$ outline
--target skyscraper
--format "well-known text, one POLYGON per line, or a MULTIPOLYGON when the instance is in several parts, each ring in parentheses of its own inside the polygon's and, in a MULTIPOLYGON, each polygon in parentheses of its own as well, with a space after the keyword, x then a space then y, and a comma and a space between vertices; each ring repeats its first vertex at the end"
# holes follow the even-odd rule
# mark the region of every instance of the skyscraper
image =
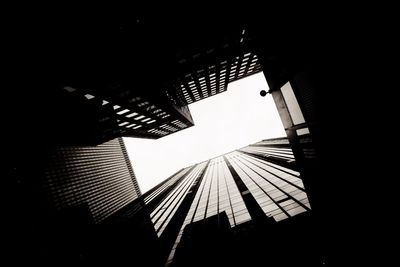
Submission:
POLYGON ((92 122, 96 127, 91 134, 98 139, 97 142, 100 143, 120 136, 156 139, 186 128, 193 126, 193 121, 188 106, 177 98, 165 92, 159 92, 156 96, 137 90, 133 93, 125 88, 122 84, 117 82, 108 86, 102 91, 88 91, 87 86, 79 84, 69 84, 73 86, 64 86, 60 93, 68 93, 64 100, 71 98, 76 102, 80 100, 81 105, 86 109, 96 114, 95 118, 92 118, 92 122))
MULTIPOLYGON (((191 254, 199 256, 193 249, 203 242, 206 247, 213 241, 195 240, 196 232, 200 231, 202 238, 206 235, 218 236, 230 233, 240 232, 249 225, 256 225, 259 230, 286 220, 290 220, 296 215, 310 212, 311 208, 300 174, 296 169, 293 155, 286 137, 272 140, 265 140, 181 170, 166 181, 144 195, 144 199, 151 210, 151 216, 156 232, 168 251, 167 265, 172 264, 182 266, 196 263, 187 261, 191 254), (161 193, 165 193, 161 199, 156 197, 161 193), (175 262, 177 254, 179 263, 175 262)), ((220 260, 226 263, 228 259, 224 259, 220 254, 220 260)), ((224 237, 221 241, 226 242, 228 237, 224 237)), ((204 259, 213 256, 205 254, 204 259)), ((250 257, 247 253, 243 258, 250 257)), ((204 264, 208 261, 200 261, 204 264)))
POLYGON ((43 182, 44 186, 51 196, 52 201, 57 210, 83 205, 87 207, 95 223, 98 223, 137 198, 141 195, 134 173, 125 148, 122 138, 118 138, 100 145, 94 146, 56 146, 48 149, 43 160, 43 182))
MULTIPOLYGON (((143 24, 141 16, 131 15, 129 19, 107 18, 106 24, 96 20, 91 27, 84 22, 77 19, 73 22, 53 21, 54 25, 58 25, 52 33, 54 40, 53 48, 57 51, 56 55, 48 55, 52 63, 47 71, 55 79, 44 79, 39 82, 41 89, 31 93, 29 100, 22 102, 18 97, 18 104, 31 112, 36 112, 42 123, 40 136, 46 135, 43 139, 49 139, 54 131, 69 143, 99 144, 118 137, 133 137, 157 139, 190 127, 195 124, 190 114, 189 104, 226 91, 229 83, 256 73, 262 70, 261 59, 255 49, 252 36, 244 21, 230 21, 219 16, 211 16, 206 19, 191 14, 184 19, 181 15, 162 18, 151 14, 143 24), (192 30, 188 31, 181 28, 182 19, 193 26, 192 30), (168 45, 161 40, 169 40, 168 45), (44 112, 38 112, 39 106, 44 112), (51 109, 52 116, 48 116, 51 109)), ((47 51, 43 51, 43 60, 48 58, 47 51)))
MULTIPOLYGON (((10 229, 10 240, 17 240, 15 247, 9 242, 14 257, 21 253, 27 257, 17 259, 23 261, 27 258, 36 263, 58 263, 62 262, 70 264, 88 263, 99 258, 100 253, 94 253, 101 248, 110 248, 110 244, 104 241, 112 235, 112 228, 121 230, 122 226, 116 227, 101 226, 110 218, 119 211, 139 198, 141 194, 123 142, 122 138, 117 138, 100 145, 94 146, 47 145, 33 143, 23 154, 16 155, 20 161, 14 161, 12 176, 8 187, 14 200, 10 204, 13 213, 6 218, 12 218, 14 223, 10 229)), ((135 227, 135 231, 142 231, 145 227, 150 237, 152 227, 143 226, 144 222, 135 227)), ((126 235, 133 232, 127 230, 126 235)), ((109 253, 106 255, 118 255, 109 253)))

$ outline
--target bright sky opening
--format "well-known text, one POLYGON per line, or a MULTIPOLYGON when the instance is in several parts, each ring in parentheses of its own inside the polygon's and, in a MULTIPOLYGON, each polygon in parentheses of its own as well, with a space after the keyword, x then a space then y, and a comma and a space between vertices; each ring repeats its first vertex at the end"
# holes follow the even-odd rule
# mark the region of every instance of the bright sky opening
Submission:
POLYGON ((194 103, 189 106, 195 125, 189 128, 156 140, 133 138, 124 138, 129 157, 142 193, 146 192, 182 168, 189 166, 265 139, 287 136, 284 129, 274 102, 270 94, 264 97, 260 97, 260 90, 268 90, 268 85, 262 72, 234 82, 228 85, 227 91, 194 103))

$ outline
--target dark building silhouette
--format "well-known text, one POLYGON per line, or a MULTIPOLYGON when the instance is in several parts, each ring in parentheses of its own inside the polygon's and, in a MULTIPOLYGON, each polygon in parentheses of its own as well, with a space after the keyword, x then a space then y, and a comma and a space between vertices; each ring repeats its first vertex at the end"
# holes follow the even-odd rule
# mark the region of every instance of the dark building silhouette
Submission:
POLYGON ((181 28, 181 20, 157 18, 132 15, 132 17, 119 19, 103 18, 88 24, 78 19, 67 22, 54 18, 53 23, 37 33, 36 41, 47 43, 46 37, 51 37, 47 44, 51 44, 51 49, 45 50, 46 45, 37 47, 45 73, 52 79, 36 76, 42 89, 27 93, 30 98, 18 100, 20 105, 42 119, 34 122, 40 125, 37 136, 48 141, 90 145, 94 145, 119 137, 135 137, 156 139, 187 128, 194 124, 187 105, 216 94, 226 91, 228 83, 261 71, 260 61, 252 43, 252 38, 242 21, 226 21, 221 18, 210 17, 205 22, 194 17, 185 17, 193 26, 193 30, 188 32, 181 28), (58 51, 53 55, 50 50, 58 51))
POLYGON ((19 161, 12 161, 11 180, 6 180, 11 199, 10 212, 7 217, 12 223, 6 236, 12 253, 7 256, 22 264, 29 260, 30 263, 50 265, 57 262, 61 264, 93 264, 125 262, 129 254, 121 252, 136 248, 137 254, 137 262, 147 262, 151 267, 151 259, 144 258, 149 249, 145 244, 156 237, 150 219, 141 213, 133 219, 118 214, 124 213, 124 209, 134 206, 136 211, 141 205, 141 193, 123 142, 122 138, 117 138, 96 146, 77 146, 32 144, 26 147, 36 148, 26 151, 23 155, 16 153, 19 161), (22 252, 25 257, 16 257, 22 252), (137 240, 133 245, 132 239, 137 240))
MULTIPOLYGON (((249 249, 248 245, 261 240, 258 234, 267 236, 270 242, 278 242, 279 231, 303 231, 303 235, 312 229, 302 225, 306 221, 311 224, 311 207, 299 172, 287 138, 265 140, 181 170, 143 196, 145 202, 149 209, 151 218, 160 241, 168 252, 167 266, 202 266, 215 263, 228 264, 252 262, 253 263, 262 262, 265 253, 271 254, 268 261, 285 265, 291 263, 316 265, 320 262, 319 254, 314 251, 316 241, 310 241, 309 235, 307 251, 302 251, 302 258, 292 262, 286 259, 279 259, 282 255, 272 251, 259 254, 260 249, 249 249), (291 222, 284 223, 285 227, 277 225, 286 219, 291 222), (232 257, 231 253, 240 248, 244 248, 232 257), (301 219, 291 218, 301 213, 301 219)), ((282 237, 288 234, 280 233, 282 237)))
POLYGON ((67 85, 62 88, 72 97, 81 99, 83 105, 95 112, 97 116, 95 124, 97 127, 96 131, 92 130, 93 137, 97 137, 99 142, 103 142, 113 138, 123 136, 156 139, 186 128, 194 125, 188 106, 177 98, 170 95, 163 91, 156 96, 148 95, 142 92, 135 94, 131 94, 130 91, 122 90, 120 84, 111 84, 109 90, 111 91, 111 95, 106 94, 102 91, 88 91, 85 86, 76 85, 75 88, 67 85))
POLYGON ((87 251, 85 261, 90 265, 122 265, 131 264, 141 266, 148 266, 155 267, 162 266, 161 247, 148 213, 148 211, 145 207, 143 200, 140 198, 133 201, 116 212, 101 222, 95 225, 92 229, 93 234, 87 246, 87 251))
MULTIPOLYGON (((1 95, 6 109, 3 113, 5 172, 2 189, 6 191, 8 201, 4 210, 7 256, 16 261, 26 259, 39 263, 68 259, 74 263, 96 258, 86 235, 94 225, 110 224, 110 240, 119 225, 140 232, 142 226, 150 232, 142 244, 157 237, 161 248, 173 248, 177 236, 183 230, 182 247, 176 251, 176 264, 187 263, 184 251, 203 251, 186 249, 192 245, 205 249, 202 242, 217 244, 221 242, 235 248, 220 252, 239 255, 240 249, 263 252, 270 250, 286 259, 288 249, 295 254, 293 260, 309 255, 301 253, 313 244, 311 232, 294 229, 312 229, 319 237, 320 263, 342 263, 345 256, 352 255, 356 242, 350 242, 347 233, 360 228, 353 212, 358 210, 346 197, 353 195, 365 181, 354 182, 372 158, 355 167, 354 154, 344 152, 345 148, 363 148, 365 144, 359 141, 359 124, 354 123, 356 117, 369 126, 370 108, 357 110, 353 104, 361 102, 358 97, 366 95, 365 91, 343 90, 347 83, 339 83, 344 68, 354 70, 350 57, 337 52, 340 44, 350 44, 328 21, 336 25, 340 15, 328 16, 326 11, 314 12, 314 6, 307 12, 288 12, 287 8, 256 6, 249 7, 240 6, 233 12, 206 9, 166 12, 161 15, 139 9, 126 12, 109 12, 105 15, 85 13, 83 17, 52 12, 48 18, 31 11, 34 18, 24 14, 20 20, 18 15, 7 27, 12 34, 7 40, 12 42, 13 49, 5 50, 12 59, 6 70, 17 70, 1 95), (180 228, 185 220, 201 184, 211 163, 205 162, 184 170, 143 197, 146 206, 138 204, 145 219, 147 210, 154 210, 171 192, 182 193, 173 199, 174 206, 160 216, 153 233, 150 224, 142 225, 147 219, 119 220, 117 215, 131 210, 136 204, 137 189, 134 183, 120 177, 130 173, 126 166, 109 175, 116 184, 116 192, 131 191, 131 196, 115 193, 117 201, 106 197, 114 194, 100 189, 96 184, 110 179, 101 175, 100 170, 107 160, 103 159, 95 163, 84 160, 84 154, 72 158, 72 147, 91 153, 89 147, 103 146, 119 137, 159 138, 194 125, 187 105, 226 90, 227 83, 260 71, 264 73, 287 134, 288 144, 269 144, 269 153, 262 149, 262 143, 238 150, 240 157, 226 158, 212 166, 225 164, 234 179, 233 169, 250 192, 250 188, 240 176, 242 162, 261 160, 300 173, 312 211, 290 198, 307 211, 275 223, 274 216, 268 217, 256 199, 234 180, 252 220, 231 227, 235 214, 223 210, 203 219, 205 228, 197 221, 190 221, 184 229, 180 228), (213 238, 215 221, 228 230, 218 232, 227 237, 210 242, 206 238, 213 238), (86 167, 88 183, 63 183, 74 178, 77 172, 84 176, 86 167), (262 241, 260 248, 245 242, 245 232, 262 241), (257 227, 258 216, 270 218, 271 227, 257 227), (85 202, 86 188, 93 192, 94 207, 85 202), (84 164, 72 172, 65 163, 73 161, 84 164), (53 157, 67 159, 59 167, 51 167, 53 157), (294 247, 292 234, 307 243, 294 247), (283 149, 289 145, 294 159, 283 149), (344 127, 344 122, 350 122, 352 127, 344 127), (248 230, 234 232, 242 226, 248 230), (260 229, 278 229, 266 232, 260 229), (349 116, 355 109, 357 115, 349 116), (358 187, 351 188, 351 181, 358 187)), ((117 248, 109 258, 126 257, 129 253, 119 253, 117 248)), ((280 216, 289 217, 290 212, 283 207, 280 216)), ((162 258, 167 259, 170 251, 161 250, 162 258)), ((146 254, 132 251, 132 259, 146 254)), ((118 240, 128 248, 131 244, 122 238, 118 240)), ((247 217, 244 211, 237 218, 247 217)), ((302 261, 309 263, 311 259, 307 257, 302 261)))

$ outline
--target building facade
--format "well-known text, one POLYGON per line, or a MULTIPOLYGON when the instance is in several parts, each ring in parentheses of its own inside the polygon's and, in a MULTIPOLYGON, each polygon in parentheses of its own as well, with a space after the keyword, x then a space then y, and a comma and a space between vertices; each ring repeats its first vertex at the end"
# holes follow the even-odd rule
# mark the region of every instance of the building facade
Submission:
POLYGON ((43 185, 45 189, 51 196, 52 202, 57 210, 83 205, 87 207, 95 223, 102 221, 121 208, 139 197, 141 193, 123 142, 122 138, 118 138, 96 146, 57 146, 49 148, 45 153, 43 164, 43 185))
POLYGON ((98 143, 104 142, 116 137, 132 137, 156 139, 186 128, 193 126, 193 121, 188 106, 177 98, 170 95, 165 92, 160 92, 156 95, 150 95, 140 91, 131 92, 118 83, 108 85, 106 92, 112 91, 112 95, 107 94, 103 91, 92 92, 87 90, 87 87, 80 84, 73 84, 73 86, 64 86, 60 93, 68 94, 64 99, 73 99, 76 103, 78 98, 82 105, 91 112, 95 113, 96 117, 92 119, 97 129, 92 132, 92 139, 96 138, 98 143))
MULTIPOLYGON (((108 255, 108 259, 111 263, 121 258, 121 254, 111 253, 116 241, 119 241, 118 248, 129 247, 133 238, 128 241, 121 236, 136 236, 128 225, 131 221, 124 223, 126 231, 124 235, 117 231, 122 228, 122 224, 118 226, 108 223, 125 207, 140 200, 140 191, 123 142, 121 137, 96 146, 44 145, 38 142, 21 141, 24 153, 19 149, 15 149, 13 154, 9 154, 12 159, 11 172, 6 181, 10 200, 9 209, 5 214, 6 221, 10 223, 8 232, 5 238, 9 244, 9 256, 22 265, 26 264, 27 259, 32 263, 48 265, 65 265, 88 264, 101 260, 103 255, 108 255)), ((151 222, 147 227, 144 219, 135 223, 134 231, 141 233, 143 242, 155 234, 151 222)))
MULTIPOLYGON (((247 243, 237 240, 238 236, 255 226, 260 233, 285 221, 293 221, 293 217, 304 213, 306 218, 311 212, 311 207, 302 181, 300 172, 296 170, 296 164, 287 138, 280 138, 272 140, 265 140, 181 170, 164 182, 145 194, 143 198, 150 210, 150 216, 158 236, 165 248, 166 266, 184 266, 188 264, 199 266, 203 264, 213 264, 209 260, 213 257, 211 252, 199 252, 197 248, 208 247, 215 241, 225 243, 223 247, 227 248, 227 240, 232 238, 238 242, 237 247, 247 243), (198 258, 201 263, 188 262, 190 257, 198 258), (212 241, 215 236, 224 238, 212 241), (210 240, 205 240, 204 236, 210 236, 210 240), (156 197, 163 194, 161 198, 156 197)), ((227 263, 232 257, 225 258, 231 252, 228 248, 218 256, 220 264, 227 263)), ((237 260, 243 260, 251 256, 249 251, 237 260)))
MULTIPOLYGON (((21 24, 10 24, 8 30, 14 45, 10 45, 10 87, 2 93, 6 104, 3 119, 6 170, 3 188, 10 195, 5 216, 10 223, 6 231, 11 234, 7 242, 12 261, 24 258, 33 259, 35 255, 29 251, 41 237, 35 231, 38 221, 47 222, 39 211, 49 203, 41 199, 38 178, 43 176, 37 171, 39 152, 47 144, 97 145, 120 136, 137 136, 157 138, 190 126, 182 120, 176 118, 152 100, 160 99, 159 91, 176 94, 188 104, 225 90, 228 79, 245 76, 260 67, 264 73, 284 125, 303 183, 307 189, 314 215, 320 219, 322 234, 325 238, 320 247, 324 247, 327 260, 337 259, 341 263, 348 260, 345 250, 353 251, 355 243, 346 242, 350 233, 372 219, 369 212, 350 227, 340 214, 346 213, 354 218, 353 196, 359 189, 364 176, 359 173, 369 173, 366 162, 372 167, 374 157, 363 158, 360 165, 355 167, 354 155, 359 155, 366 143, 360 140, 360 125, 369 125, 369 118, 376 117, 377 108, 371 109, 371 105, 359 96, 376 96, 375 90, 368 95, 362 87, 352 86, 346 90, 346 72, 354 73, 356 57, 338 51, 354 51, 352 44, 335 21, 338 14, 327 9, 315 13, 313 8, 293 9, 285 7, 239 6, 231 11, 210 9, 206 4, 202 12, 194 12, 192 7, 166 11, 162 14, 138 9, 134 12, 108 12, 106 16, 97 13, 89 18, 86 13, 81 17, 48 12, 49 17, 39 16, 18 20, 21 24), (144 97, 143 90, 153 96, 151 101, 144 97), (344 148, 353 148, 355 153, 343 153, 344 148)), ((157 207, 157 200, 173 191, 184 175, 156 196, 149 204, 157 207)), ((355 262, 374 254, 360 250, 364 254, 354 258, 355 262)), ((259 150, 256 157, 266 158, 259 150)), ((285 167, 289 168, 292 163, 287 161, 285 167)), ((379 131, 382 127, 369 127, 379 131)), ((165 229, 162 236, 169 231, 165 229)))

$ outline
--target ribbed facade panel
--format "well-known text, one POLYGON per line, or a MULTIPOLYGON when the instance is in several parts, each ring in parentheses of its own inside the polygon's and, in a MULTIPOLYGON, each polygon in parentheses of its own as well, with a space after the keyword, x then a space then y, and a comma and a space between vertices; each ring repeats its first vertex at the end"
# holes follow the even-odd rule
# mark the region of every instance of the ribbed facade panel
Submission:
POLYGON ((190 171, 177 187, 161 202, 151 214, 151 218, 154 224, 156 232, 160 236, 176 211, 179 206, 190 188, 206 166, 206 163, 200 163, 190 171))
POLYGON ((220 157, 210 160, 208 168, 201 183, 200 188, 197 193, 193 202, 191 208, 185 221, 187 224, 207 218, 225 211, 227 214, 232 227, 243 222, 251 219, 244 202, 228 168, 221 155, 220 157))
POLYGON ((190 166, 186 168, 181 170, 176 173, 168 179, 163 182, 156 188, 149 193, 144 197, 144 200, 146 204, 153 200, 153 199, 165 190, 176 183, 181 178, 190 170, 190 166))
POLYGON ((306 193, 304 191, 304 187, 302 181, 299 177, 299 173, 293 172, 287 172, 287 168, 279 167, 275 164, 260 160, 249 155, 237 152, 233 152, 226 155, 229 161, 259 205, 268 217, 273 217, 274 221, 279 221, 303 212, 310 209, 306 193))
POLYGON ((261 213, 277 222, 311 210, 311 209, 299 171, 277 164, 272 159, 280 158, 284 163, 294 161, 294 156, 287 139, 281 139, 265 140, 198 164, 193 167, 189 167, 178 172, 157 188, 147 197, 149 203, 155 194, 159 194, 173 184, 178 183, 174 188, 152 211, 152 220, 160 237, 184 198, 195 181, 200 183, 177 236, 167 261, 167 265, 173 261, 174 255, 184 232, 185 226, 223 213, 227 215, 231 227, 253 220, 250 209, 254 211, 255 207, 249 202, 248 193, 261 213))
POLYGON ((129 203, 140 196, 140 191, 124 146, 122 139, 118 138, 97 146, 60 146, 51 148, 46 155, 50 159, 45 161, 44 170, 44 177, 43 181, 50 194, 56 208, 60 209, 82 205, 87 205, 95 222, 98 223, 129 203))

